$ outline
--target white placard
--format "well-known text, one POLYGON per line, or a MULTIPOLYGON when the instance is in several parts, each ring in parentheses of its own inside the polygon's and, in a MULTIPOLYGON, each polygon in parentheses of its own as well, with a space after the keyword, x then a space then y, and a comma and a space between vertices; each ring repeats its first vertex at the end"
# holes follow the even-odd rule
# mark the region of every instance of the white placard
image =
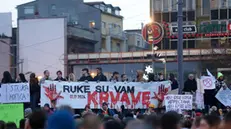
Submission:
POLYGON ((231 90, 227 88, 224 90, 222 87, 216 95, 216 97, 223 105, 227 106, 231 106, 231 90))
POLYGON ((175 111, 179 113, 182 113, 183 110, 192 110, 193 104, 192 106, 193 96, 191 95, 168 95, 166 96, 165 97, 165 101, 166 111, 175 111))
POLYGON ((158 105, 157 97, 161 98, 161 94, 164 100, 164 93, 168 93, 171 89, 171 85, 169 81, 159 82, 142 83, 138 82, 131 82, 127 83, 121 82, 99 82, 101 83, 93 82, 63 82, 49 81, 45 81, 41 86, 41 106, 47 103, 50 104, 53 99, 57 100, 57 106, 65 104, 65 105, 69 105, 77 109, 83 109, 88 103, 92 109, 93 108, 97 109, 101 108, 102 103, 105 102, 109 103, 109 108, 117 108, 123 104, 126 108, 131 109, 143 108, 142 109, 148 108, 149 104, 154 104, 156 108, 158 105))
POLYGON ((9 84, 2 84, 1 87, 1 91, 0 89, 1 95, 1 103, 19 103, 30 102, 30 91, 29 84, 27 83, 13 83, 9 84))
POLYGON ((212 78, 214 77, 202 76, 200 80, 201 84, 202 87, 206 90, 210 90, 215 89, 215 81, 217 81, 212 78))

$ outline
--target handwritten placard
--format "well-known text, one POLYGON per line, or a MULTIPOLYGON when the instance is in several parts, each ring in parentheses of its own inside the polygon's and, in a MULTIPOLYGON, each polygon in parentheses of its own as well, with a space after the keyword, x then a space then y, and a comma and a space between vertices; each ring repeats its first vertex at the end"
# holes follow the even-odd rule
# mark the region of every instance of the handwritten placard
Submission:
POLYGON ((179 113, 182 113, 183 110, 192 110, 192 106, 193 108, 192 104, 193 96, 191 95, 169 95, 165 96, 165 101, 166 111, 175 111, 179 113))
POLYGON ((29 84, 27 83, 14 83, 10 84, 2 84, 1 87, 1 91, 0 89, 1 95, 1 103, 17 103, 30 102, 30 91, 29 84))
POLYGON ((228 88, 224 90, 222 87, 216 95, 216 97, 223 105, 227 106, 231 106, 231 90, 229 89, 228 88))
POLYGON ((23 104, 0 104, 0 120, 2 120, 6 122, 12 122, 16 123, 17 127, 19 127, 19 124, 20 120, 24 118, 23 104))

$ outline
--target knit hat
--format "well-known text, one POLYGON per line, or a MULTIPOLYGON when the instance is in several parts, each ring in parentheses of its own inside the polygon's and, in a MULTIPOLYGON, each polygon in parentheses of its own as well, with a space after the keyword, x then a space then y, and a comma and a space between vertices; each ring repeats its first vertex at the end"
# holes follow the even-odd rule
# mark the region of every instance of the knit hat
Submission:
POLYGON ((71 113, 65 110, 60 110, 56 112, 49 117, 48 122, 47 129, 76 129, 76 124, 73 117, 71 113))
POLYGON ((155 108, 155 105, 153 104, 149 104, 149 108, 155 108))
POLYGON ((217 77, 218 78, 222 77, 224 75, 220 72, 218 72, 217 77))

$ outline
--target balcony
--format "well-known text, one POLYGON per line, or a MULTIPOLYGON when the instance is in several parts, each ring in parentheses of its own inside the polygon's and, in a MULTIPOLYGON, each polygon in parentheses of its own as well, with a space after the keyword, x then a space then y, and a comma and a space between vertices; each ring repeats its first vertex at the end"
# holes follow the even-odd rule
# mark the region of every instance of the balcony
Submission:
POLYGON ((126 37, 124 32, 119 28, 102 28, 102 33, 101 31, 102 35, 109 36, 110 36, 115 39, 121 40, 125 40, 125 36, 126 37))
POLYGON ((83 39, 91 41, 96 41, 95 33, 92 31, 91 30, 78 27, 74 26, 68 26, 67 28, 67 32, 68 36, 70 36, 74 37, 78 39, 83 39))

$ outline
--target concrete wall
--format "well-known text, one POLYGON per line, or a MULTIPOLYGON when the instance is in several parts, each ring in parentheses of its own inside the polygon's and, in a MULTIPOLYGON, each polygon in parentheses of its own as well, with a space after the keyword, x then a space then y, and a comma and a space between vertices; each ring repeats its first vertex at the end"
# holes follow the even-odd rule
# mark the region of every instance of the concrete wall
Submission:
POLYGON ((56 71, 60 70, 64 73, 65 69, 64 64, 64 54, 66 54, 65 47, 66 49, 66 22, 64 18, 51 18, 49 19, 33 19, 19 20, 18 26, 19 28, 19 59, 24 61, 23 62, 23 66, 21 70, 20 68, 20 72, 26 73, 27 72, 35 72, 38 76, 42 76, 44 70, 49 70, 51 73, 51 75, 54 79, 56 76, 56 71))
POLYGON ((10 63, 11 65, 10 60, 11 56, 10 49, 10 44, 11 40, 10 39, 6 39, 0 38, 0 79, 3 77, 3 75, 2 77, 4 71, 10 71, 10 63))

